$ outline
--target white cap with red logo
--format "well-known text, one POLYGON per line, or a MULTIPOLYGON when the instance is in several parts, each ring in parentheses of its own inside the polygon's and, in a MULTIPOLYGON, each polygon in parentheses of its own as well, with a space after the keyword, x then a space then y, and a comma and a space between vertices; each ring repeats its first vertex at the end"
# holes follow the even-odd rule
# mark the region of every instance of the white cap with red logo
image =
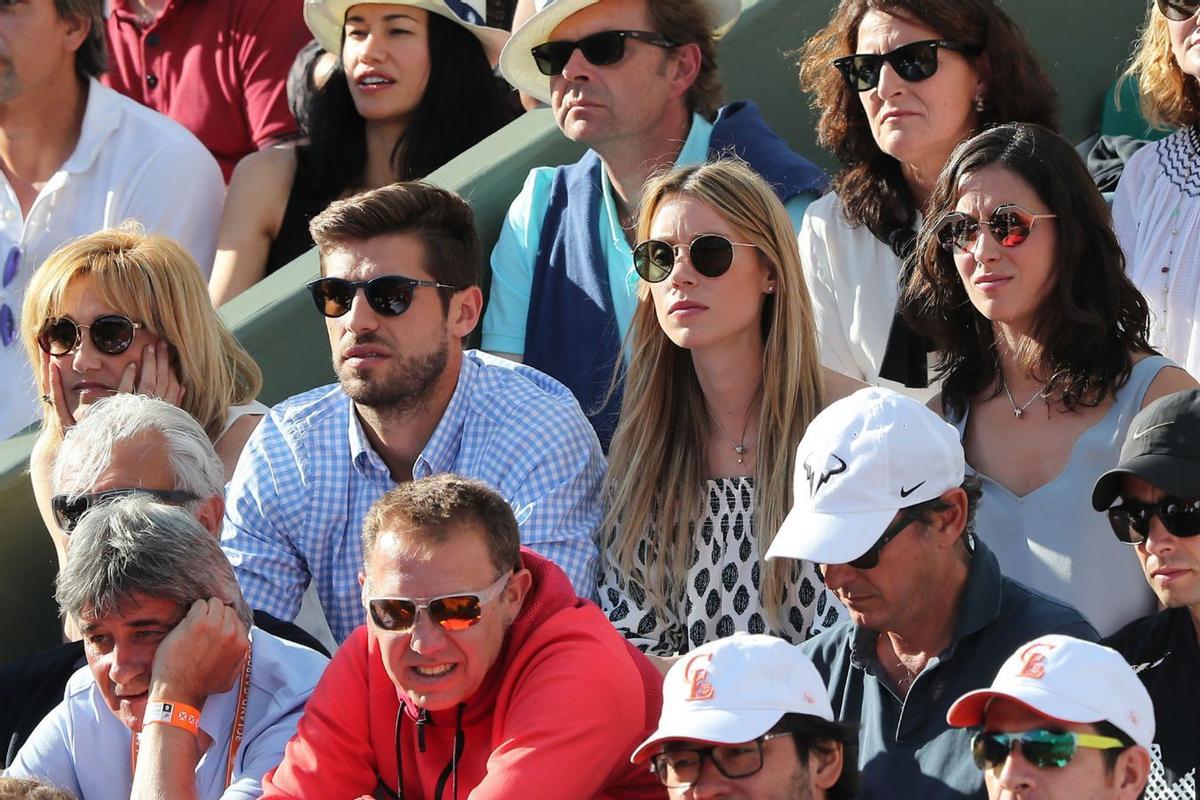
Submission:
POLYGON ((1003 664, 990 688, 969 692, 956 700, 947 713, 947 723, 958 728, 983 725, 988 704, 996 698, 1008 699, 1046 717, 1063 722, 1085 724, 1107 721, 1128 735, 1136 743, 1149 749, 1154 739, 1155 723, 1153 703, 1141 680, 1118 652, 1098 644, 1063 635, 1045 635, 1022 646, 1003 664))
POLYGON ((735 744, 753 740, 769 731, 785 713, 805 714, 832 722, 834 718, 824 682, 810 660, 788 641, 767 635, 739 632, 730 637, 709 643, 681 656, 667 673, 663 688, 663 705, 657 730, 635 750, 631 760, 638 763, 657 753, 666 740, 682 740, 715 744, 735 744))

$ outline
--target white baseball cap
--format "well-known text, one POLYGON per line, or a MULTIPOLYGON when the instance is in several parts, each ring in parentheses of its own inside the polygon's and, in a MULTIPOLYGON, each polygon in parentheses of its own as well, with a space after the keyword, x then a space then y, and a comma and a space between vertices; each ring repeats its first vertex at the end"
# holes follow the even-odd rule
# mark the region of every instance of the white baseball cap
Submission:
POLYGON ((782 639, 767 635, 738 632, 732 636, 711 642, 681 656, 666 674, 663 687, 663 705, 657 730, 634 751, 631 761, 638 763, 655 754, 664 741, 683 740, 717 744, 735 744, 753 740, 769 731, 785 713, 803 714, 834 722, 834 717, 824 682, 810 660, 796 647, 782 639))
POLYGON ((864 389, 831 404, 811 421, 797 449, 792 507, 768 550, 766 558, 789 557, 825 564, 843 564, 855 560, 873 546, 900 509, 940 497, 946 491, 962 484, 965 472, 964 454, 957 430, 919 402, 889 389, 873 387, 864 389))
POLYGON ((957 727, 982 726, 988 704, 995 698, 1007 698, 1036 713, 1061 722, 1085 724, 1107 721, 1125 733, 1136 743, 1148 749, 1153 741, 1156 727, 1152 700, 1140 679, 1117 651, 1101 645, 1063 635, 1044 635, 1024 645, 1004 662, 990 688, 969 692, 956 700, 947 713, 948 724, 957 727))
POLYGON ((352 6, 368 4, 388 4, 409 6, 422 9, 446 18, 468 30, 480 41, 491 63, 495 65, 509 37, 508 31, 486 26, 486 0, 305 0, 303 15, 306 24, 321 47, 328 52, 340 55, 346 14, 352 6))
MULTIPOLYGON (((531 49, 548 41, 554 30, 564 21, 577 12, 603 0, 536 0, 537 12, 515 31, 501 54, 499 63, 502 74, 513 87, 547 104, 551 103, 550 78, 539 71, 531 53, 531 49)), ((708 8, 714 27, 713 35, 718 38, 731 29, 741 13, 741 0, 695 0, 708 8)))

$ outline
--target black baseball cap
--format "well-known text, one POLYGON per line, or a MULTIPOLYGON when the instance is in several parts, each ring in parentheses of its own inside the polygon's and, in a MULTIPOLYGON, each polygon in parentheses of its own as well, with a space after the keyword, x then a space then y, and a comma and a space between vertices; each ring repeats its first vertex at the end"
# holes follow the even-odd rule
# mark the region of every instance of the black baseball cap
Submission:
POLYGON ((1200 390, 1192 389, 1179 392, 1160 398, 1144 408, 1133 419, 1122 448, 1118 465, 1101 476, 1094 487, 1092 505, 1097 512, 1109 508, 1117 496, 1122 475, 1133 475, 1160 489, 1170 496, 1184 498, 1200 498, 1200 390))

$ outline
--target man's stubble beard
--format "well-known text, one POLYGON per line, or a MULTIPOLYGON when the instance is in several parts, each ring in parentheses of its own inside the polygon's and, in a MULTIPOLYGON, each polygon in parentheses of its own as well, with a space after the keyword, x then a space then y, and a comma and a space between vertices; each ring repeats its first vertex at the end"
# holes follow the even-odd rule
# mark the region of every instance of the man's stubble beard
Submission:
POLYGON ((449 358, 449 339, 442 339, 439 347, 433 351, 417 356, 406 356, 396 362, 394 371, 385 378, 372 380, 351 372, 344 364, 337 370, 339 382, 343 390, 354 403, 382 414, 393 416, 410 416, 428 407, 433 390, 445 371, 449 358))

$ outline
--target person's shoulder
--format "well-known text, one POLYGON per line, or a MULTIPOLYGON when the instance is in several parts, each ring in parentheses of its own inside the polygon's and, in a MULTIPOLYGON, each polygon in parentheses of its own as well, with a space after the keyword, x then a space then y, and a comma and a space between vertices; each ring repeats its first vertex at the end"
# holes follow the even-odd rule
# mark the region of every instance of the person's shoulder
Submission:
POLYGON ((844 657, 848 658, 850 645, 856 630, 854 623, 848 619, 843 621, 808 639, 797 646, 822 672, 827 672, 832 664, 844 657))
POLYGON ((1190 615, 1187 608, 1175 608, 1160 611, 1129 623, 1113 634, 1105 638, 1101 643, 1121 653, 1131 663, 1152 659, 1161 656, 1178 625, 1185 625, 1189 634, 1192 630, 1190 615))
POLYGON ((272 407, 267 415, 277 428, 295 435, 302 435, 314 428, 326 425, 337 425, 339 421, 345 419, 351 402, 338 383, 334 383, 314 388, 288 398, 272 407))
POLYGON ((274 697, 285 693, 298 694, 311 693, 329 661, 324 655, 308 647, 283 639, 260 628, 251 628, 250 638, 253 646, 251 684, 274 697))
POLYGON ((290 187, 297 168, 296 151, 294 145, 276 145, 255 151, 242 158, 235 167, 231 180, 231 185, 237 180, 261 188, 264 183, 269 187, 280 186, 290 187))
POLYGON ((806 218, 811 216, 816 221, 820 221, 829 224, 833 222, 843 223, 841 213, 841 201, 836 192, 828 192, 812 202, 806 212, 806 218))
POLYGON ((1069 604, 1025 585, 1004 575, 1001 580, 1001 600, 999 616, 989 627, 994 631, 1002 629, 1015 633, 1019 639, 1014 646, 1040 635, 1051 633, 1063 633, 1094 641, 1098 639, 1097 633, 1081 612, 1069 604))
POLYGON ((477 411, 491 415, 498 422, 541 428, 551 421, 562 422, 580 420, 587 424, 577 400, 567 387, 547 374, 526 365, 476 350, 464 351, 464 357, 473 361, 478 367, 474 389, 475 397, 486 397, 487 403, 473 405, 477 411))
POLYGON ((195 148, 208 152, 196 137, 185 127, 173 119, 115 91, 98 83, 91 85, 90 92, 103 92, 102 101, 120 113, 120 131, 123 135, 140 141, 146 149, 156 145, 165 146, 195 148))

